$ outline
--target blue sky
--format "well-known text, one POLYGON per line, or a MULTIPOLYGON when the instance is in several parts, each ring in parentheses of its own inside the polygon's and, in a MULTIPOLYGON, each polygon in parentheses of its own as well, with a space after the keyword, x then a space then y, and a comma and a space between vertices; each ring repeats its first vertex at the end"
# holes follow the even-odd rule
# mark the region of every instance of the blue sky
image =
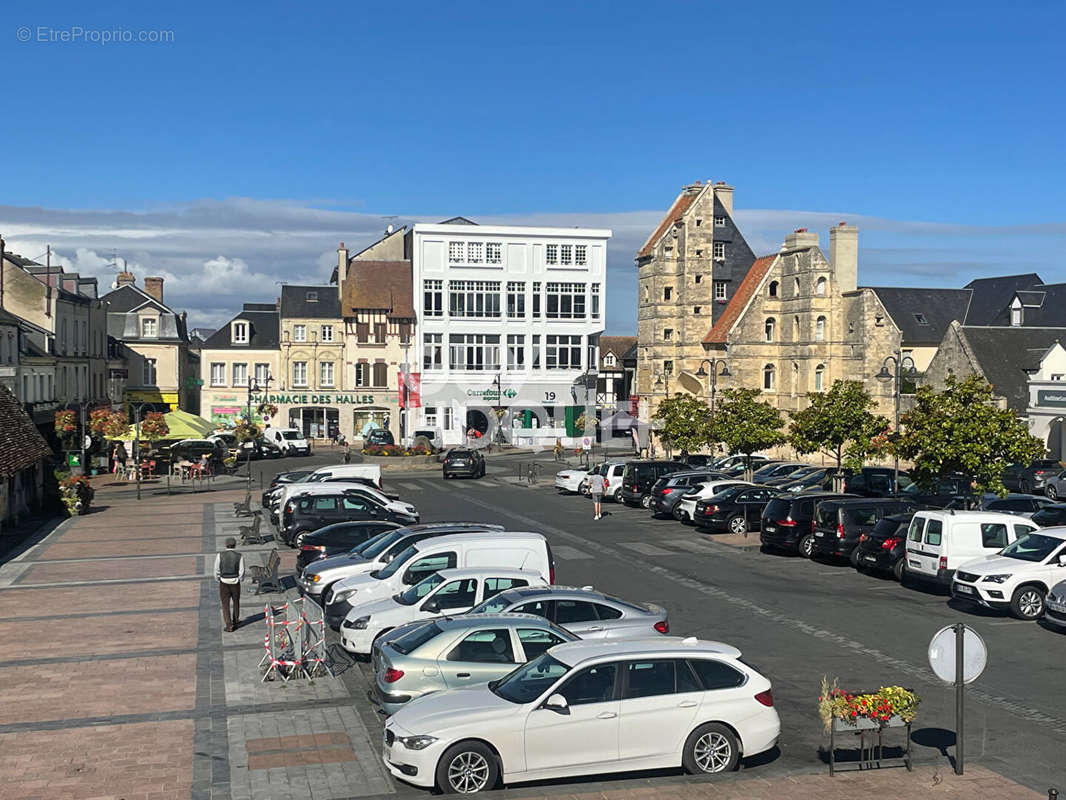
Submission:
POLYGON ((759 253, 771 249, 795 226, 823 230, 839 218, 860 222, 864 282, 959 285, 980 274, 1038 269, 1046 280, 1059 280, 1066 233, 1063 77, 1059 40, 1066 13, 1060 0, 1015 3, 943 2, 920 4, 808 3, 605 3, 207 4, 192 2, 168 6, 55 3, 9 5, 5 17, 5 122, 0 128, 0 232, 26 253, 48 242, 82 271, 103 270, 112 249, 149 272, 165 272, 194 317, 208 324, 246 300, 275 294, 273 279, 299 272, 314 279, 339 239, 363 244, 394 214, 402 221, 462 214, 484 220, 611 224, 619 233, 612 246, 607 325, 620 334, 636 327, 632 254, 684 182, 724 179, 735 185, 738 219, 759 253), (171 43, 40 42, 77 26, 87 31, 173 31, 171 43), (222 271, 210 296, 199 290, 222 260, 245 267, 222 271))

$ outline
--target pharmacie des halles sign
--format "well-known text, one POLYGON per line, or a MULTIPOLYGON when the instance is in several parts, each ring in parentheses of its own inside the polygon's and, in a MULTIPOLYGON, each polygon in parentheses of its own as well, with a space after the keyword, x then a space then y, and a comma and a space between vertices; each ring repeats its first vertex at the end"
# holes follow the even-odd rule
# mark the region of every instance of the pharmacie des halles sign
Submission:
POLYGON ((349 404, 358 405, 372 405, 379 401, 373 395, 361 394, 306 393, 308 394, 274 394, 252 395, 252 404, 269 403, 283 405, 310 405, 337 406, 349 404))

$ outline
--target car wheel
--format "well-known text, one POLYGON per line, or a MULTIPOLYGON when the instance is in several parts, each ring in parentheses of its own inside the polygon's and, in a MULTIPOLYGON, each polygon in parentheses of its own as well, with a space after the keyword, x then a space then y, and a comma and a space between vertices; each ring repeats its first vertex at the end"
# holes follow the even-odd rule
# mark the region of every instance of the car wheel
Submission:
POLYGON ((617 503, 621 502, 620 497, 620 487, 611 492, 608 496, 612 502, 617 503))
POLYGON ((290 546, 294 548, 299 548, 302 544, 305 538, 313 532, 309 530, 299 530, 293 538, 290 546))
POLYGON ((862 568, 859 559, 859 552, 857 548, 850 553, 849 559, 851 566, 857 570, 862 571, 862 568))
POLYGON ((1057 501, 1058 497, 1057 490, 1054 484, 1050 483, 1046 485, 1045 493, 1049 500, 1057 501))
POLYGON ((641 507, 645 509, 650 509, 651 499, 650 495, 644 495, 641 499, 640 503, 641 507))
POLYGON ((801 556, 809 559, 813 559, 814 551, 814 546, 815 540, 813 534, 807 534, 800 540, 798 549, 801 556))
POLYGON ((436 771, 436 781, 438 789, 444 794, 471 794, 493 788, 498 780, 499 772, 496 756, 485 744, 475 741, 459 742, 447 750, 438 763, 436 771))
POLYGON ((728 530, 734 534, 744 534, 747 530, 747 526, 745 518, 741 515, 734 515, 727 521, 728 530))
POLYGON ((906 568, 906 561, 905 557, 900 557, 893 566, 892 571, 894 578, 902 584, 904 584, 906 568))
POLYGON ((689 774, 703 774, 727 772, 735 769, 739 760, 739 745, 736 737, 730 729, 720 723, 710 723, 701 726, 691 733, 686 741, 683 752, 683 766, 689 774))
POLYGON ((1023 620, 1036 620, 1044 615, 1045 593, 1039 586, 1027 585, 1016 590, 1011 598, 1010 607, 1012 614, 1016 617, 1023 620))

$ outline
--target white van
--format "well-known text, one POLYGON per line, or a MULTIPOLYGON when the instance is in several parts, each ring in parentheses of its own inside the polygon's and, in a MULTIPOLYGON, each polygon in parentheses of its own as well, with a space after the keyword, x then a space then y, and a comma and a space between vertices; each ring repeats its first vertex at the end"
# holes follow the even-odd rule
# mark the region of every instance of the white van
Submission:
MULTIPOLYGON (((544 536, 538 533, 509 531, 483 534, 457 534, 435 537, 414 543, 396 556, 384 567, 371 573, 346 578, 334 585, 330 605, 343 604, 350 607, 345 618, 354 619, 361 616, 360 607, 401 592, 440 570, 479 567, 505 567, 536 572, 544 576, 550 583, 554 582, 554 562, 550 548, 544 536)), ((327 607, 327 614, 333 616, 337 610, 327 607)))
POLYGON ((331 466, 316 468, 306 479, 305 483, 313 483, 351 478, 372 482, 379 490, 382 485, 382 473, 380 465, 374 464, 339 464, 331 466))
POLYGON ((547 574, 531 570, 521 570, 504 567, 476 567, 472 568, 440 570, 400 593, 358 606, 358 616, 349 616, 340 628, 342 646, 350 652, 369 656, 374 641, 382 634, 402 625, 445 615, 452 616, 466 613, 475 606, 503 591, 524 587, 541 587, 547 585, 547 574))
POLYGON ((266 428, 263 432, 264 439, 275 444, 285 456, 298 455, 310 455, 311 450, 310 443, 301 431, 295 428, 266 428))
POLYGON ((911 520, 907 535, 904 576, 934 581, 947 586, 951 583, 955 570, 965 562, 996 553, 1020 537, 1038 529, 1036 524, 1012 514, 992 512, 939 510, 917 512, 911 520))

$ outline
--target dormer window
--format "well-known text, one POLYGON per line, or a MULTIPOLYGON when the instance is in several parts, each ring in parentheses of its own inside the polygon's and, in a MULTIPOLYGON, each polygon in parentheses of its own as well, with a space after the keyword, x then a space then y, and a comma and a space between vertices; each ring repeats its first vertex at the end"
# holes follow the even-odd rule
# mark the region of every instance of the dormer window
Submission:
POLYGON ((306 294, 306 302, 318 302, 318 291, 308 291, 306 294))
POLYGON ((141 320, 141 332, 142 338, 156 338, 158 334, 157 331, 157 320, 153 318, 145 318, 141 320))
POLYGON ((1010 323, 1012 327, 1020 327, 1023 323, 1023 315, 1024 311, 1020 299, 1016 297, 1012 303, 1010 313, 1010 323))
POLYGON ((232 323, 231 336, 233 344, 247 344, 249 340, 249 327, 247 322, 241 321, 232 323))
POLYGON ((611 367, 615 366, 616 362, 615 355, 608 353, 604 358, 604 365, 611 367))

